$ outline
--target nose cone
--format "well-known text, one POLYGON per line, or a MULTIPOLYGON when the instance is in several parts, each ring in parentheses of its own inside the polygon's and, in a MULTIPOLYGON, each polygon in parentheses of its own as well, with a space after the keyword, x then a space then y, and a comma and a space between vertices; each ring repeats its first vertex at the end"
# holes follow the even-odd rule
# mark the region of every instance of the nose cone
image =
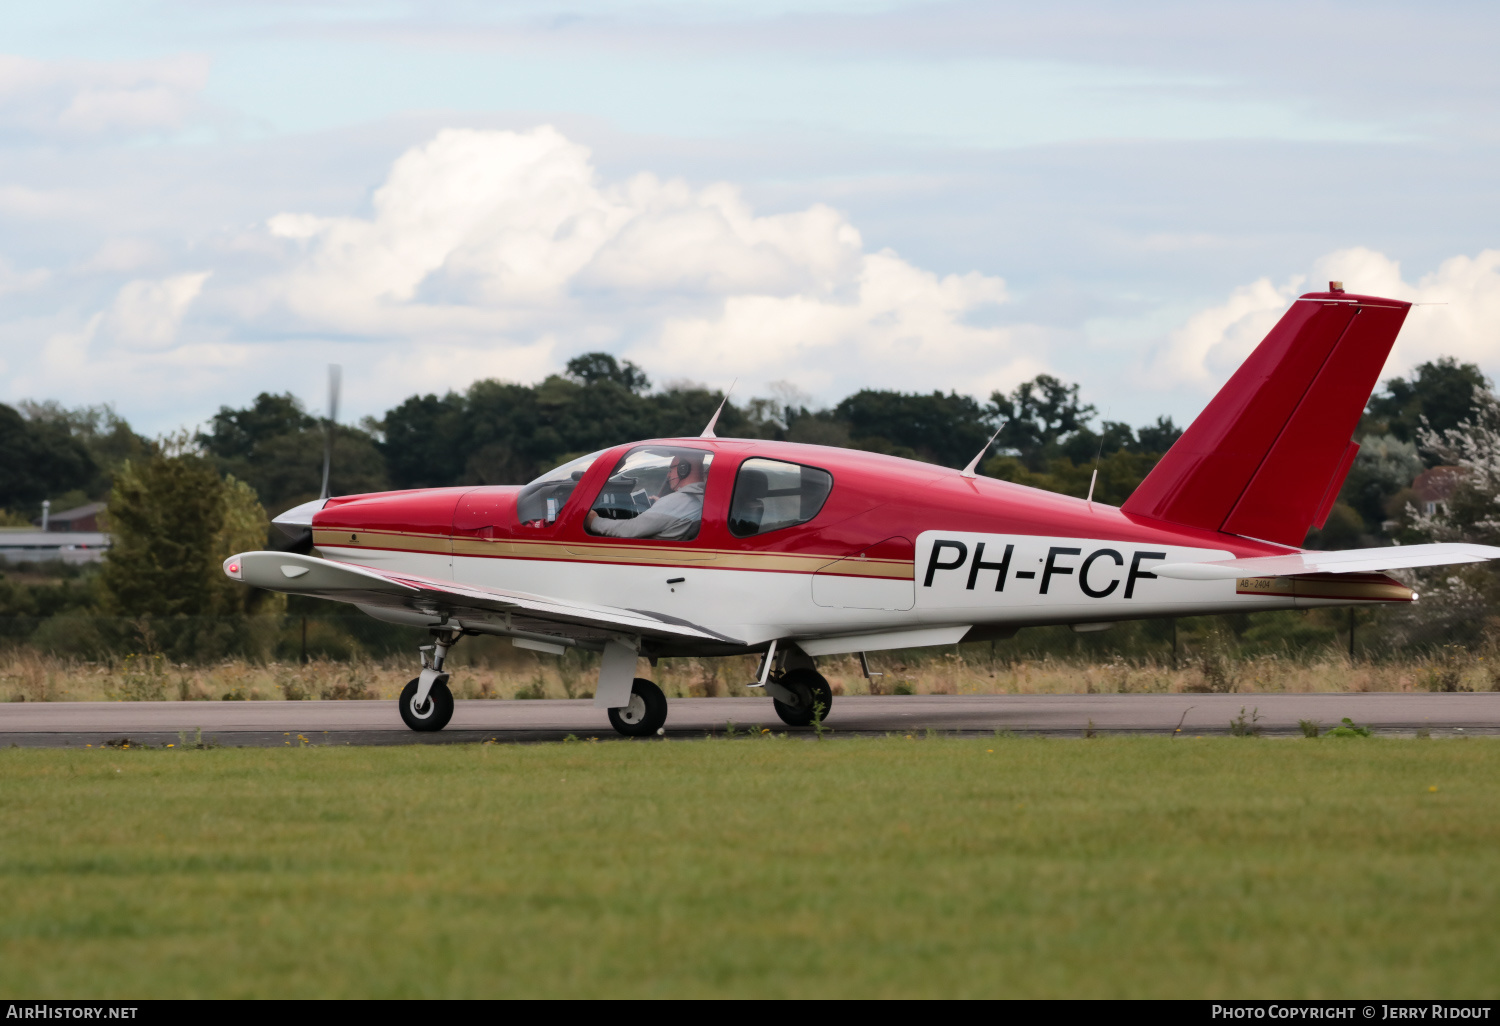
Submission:
POLYGON ((294 533, 299 530, 311 527, 314 515, 325 507, 329 500, 320 498, 306 502, 291 508, 273 518, 271 522, 281 528, 288 533, 294 533))

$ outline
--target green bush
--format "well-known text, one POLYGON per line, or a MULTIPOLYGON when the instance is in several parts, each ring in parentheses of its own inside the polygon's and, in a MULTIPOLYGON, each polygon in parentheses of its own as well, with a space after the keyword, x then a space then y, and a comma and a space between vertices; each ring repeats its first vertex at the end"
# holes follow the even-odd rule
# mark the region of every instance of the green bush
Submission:
POLYGON ((1367 738, 1372 736, 1371 730, 1366 726, 1356 726, 1349 717, 1344 717, 1339 725, 1332 728, 1324 733, 1323 737, 1334 738, 1349 738, 1362 737, 1367 738))
POLYGON ((82 611, 73 610, 39 621, 29 639, 31 646, 46 654, 88 661, 104 660, 119 647, 120 639, 109 630, 115 623, 101 623, 101 618, 82 611))

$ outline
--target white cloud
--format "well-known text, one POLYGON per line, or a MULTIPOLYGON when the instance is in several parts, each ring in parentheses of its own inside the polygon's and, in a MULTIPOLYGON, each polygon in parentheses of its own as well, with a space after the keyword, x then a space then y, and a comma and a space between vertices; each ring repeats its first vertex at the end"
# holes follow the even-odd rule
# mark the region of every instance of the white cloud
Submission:
MULTIPOLYGON (((845 215, 817 202, 772 212, 756 211, 734 184, 695 185, 646 173, 609 178, 597 172, 590 150, 548 126, 524 131, 445 130, 396 157, 361 216, 293 208, 194 245, 191 265, 172 258, 173 246, 132 224, 114 224, 67 266, 24 277, 1 266, 0 287, 32 285, 30 314, 0 322, 0 350, 15 360, 5 385, 10 396, 59 396, 69 403, 112 401, 147 425, 170 426, 265 390, 306 389, 316 405, 324 362, 346 365, 346 396, 357 413, 378 413, 416 392, 462 389, 479 377, 536 382, 581 351, 606 350, 641 364, 657 383, 688 378, 723 387, 736 375, 741 399, 788 381, 818 400, 833 401, 860 387, 987 392, 1048 369, 1049 329, 993 326, 994 312, 1008 301, 1004 280, 978 273, 935 274, 886 249, 871 251, 845 215), (103 301, 94 291, 114 279, 103 301)), ((40 192, 14 196, 22 210, 43 205, 40 192)))
POLYGON ((199 109, 199 97, 207 81, 208 59, 194 55, 147 61, 45 61, 0 54, 0 131, 42 138, 71 140, 176 131, 199 109))
POLYGON ((25 271, 16 270, 11 261, 0 255, 0 295, 30 291, 37 288, 49 280, 51 273, 47 268, 36 268, 25 271))
POLYGON ((1185 384, 1208 392, 1222 385, 1277 321, 1297 295, 1310 289, 1322 289, 1327 281, 1342 281, 1349 292, 1406 300, 1418 304, 1410 311, 1381 377, 1407 373, 1414 365, 1446 355, 1478 364, 1492 373, 1500 366, 1500 249, 1483 250, 1474 257, 1454 256, 1412 283, 1403 278, 1399 262, 1373 249, 1355 247, 1331 252, 1315 261, 1310 274, 1293 276, 1279 287, 1266 278, 1235 289, 1224 303, 1200 311, 1170 335, 1167 343, 1151 360, 1151 375, 1163 384, 1185 384))
POLYGON ((160 248, 148 241, 135 238, 118 237, 107 239, 87 258, 79 263, 75 269, 85 274, 101 274, 138 272, 141 268, 161 261, 162 255, 160 248))
POLYGON ((21 185, 8 184, 0 186, 0 215, 12 219, 44 221, 71 214, 90 213, 89 208, 94 205, 90 198, 69 190, 37 189, 21 185))
POLYGON ((1375 251, 1361 248, 1338 251, 1323 258, 1317 263, 1318 281, 1341 278, 1348 290, 1390 296, 1420 304, 1410 311, 1383 374, 1404 374, 1417 364, 1444 356, 1478 364, 1493 376, 1500 367, 1500 249, 1484 249, 1472 257, 1460 255, 1444 260, 1437 268, 1410 283, 1403 277, 1399 262, 1375 251))
POLYGON ((582 295, 601 293, 697 298, 747 294, 831 293, 857 274, 861 243, 858 232, 833 210, 820 205, 792 214, 756 217, 733 185, 719 184, 695 191, 686 184, 642 173, 623 183, 600 184, 588 150, 547 125, 527 132, 450 130, 400 156, 373 200, 373 218, 323 218, 297 213, 278 214, 267 225, 273 235, 304 244, 308 251, 281 283, 283 300, 300 316, 333 329, 363 332, 395 315, 408 324, 452 325, 455 308, 494 311, 502 323, 524 322, 526 314, 551 313, 582 295))
POLYGON ((864 382, 871 368, 882 368, 891 375, 888 385, 909 390, 961 386, 967 391, 982 392, 1014 382, 1046 368, 1040 360, 1026 356, 1014 342, 1012 329, 974 327, 963 322, 970 311, 1006 301, 1003 281, 977 274, 939 276, 909 265, 889 250, 861 257, 849 297, 836 299, 814 294, 731 296, 716 316, 668 320, 657 340, 636 350, 643 362, 687 373, 709 367, 765 380, 796 372, 800 385, 833 395, 864 382))
POLYGON ((264 286, 262 307, 279 308, 302 330, 415 341, 417 360, 434 345, 469 347, 480 337, 496 348, 534 347, 543 339, 562 356, 593 348, 610 348, 640 362, 659 378, 746 373, 754 384, 810 372, 814 389, 834 388, 850 368, 883 369, 892 388, 982 383, 996 387, 1045 367, 1037 352, 1021 353, 1009 329, 974 327, 968 320, 1007 299, 1003 280, 974 273, 942 277, 915 267, 891 251, 865 252, 859 232, 840 213, 820 204, 789 213, 758 215, 730 183, 700 188, 643 173, 617 183, 600 182, 587 149, 545 125, 527 132, 448 130, 399 157, 374 197, 369 218, 283 213, 270 219, 267 229, 293 249, 289 268, 264 286))
MULTIPOLYGON (((451 316, 459 311, 555 305, 563 290, 628 218, 629 212, 595 186, 587 151, 548 127, 525 133, 450 130, 400 156, 373 200, 374 218, 318 218, 282 213, 268 223, 272 234, 304 243, 310 251, 285 278, 283 295, 290 309, 313 324, 354 333, 377 332, 394 322, 415 328, 487 323, 451 316)), ((486 319, 493 326, 509 318, 486 319)))
POLYGON ((176 275, 158 280, 141 279, 129 282, 120 289, 111 307, 103 316, 99 325, 100 332, 109 341, 129 349, 160 350, 172 348, 176 342, 180 325, 190 306, 200 293, 211 271, 176 275))
POLYGON ((1163 386, 1184 385, 1212 388, 1226 380, 1283 314, 1305 279, 1296 275, 1281 286, 1276 286, 1267 277, 1237 288, 1223 304, 1203 310, 1191 317, 1185 325, 1170 334, 1166 345, 1151 358, 1149 369, 1150 378, 1163 386))
MULTIPOLYGON (((108 307, 81 320, 59 312, 43 318, 24 318, 0 324, 0 353, 28 354, 7 380, 12 397, 64 395, 67 402, 112 402, 125 406, 147 403, 177 405, 193 404, 199 392, 215 388, 254 361, 254 347, 205 339, 180 339, 182 321, 212 272, 194 272, 156 280, 140 279, 124 284, 108 307)), ((295 353, 283 353, 281 359, 295 360, 295 353)))

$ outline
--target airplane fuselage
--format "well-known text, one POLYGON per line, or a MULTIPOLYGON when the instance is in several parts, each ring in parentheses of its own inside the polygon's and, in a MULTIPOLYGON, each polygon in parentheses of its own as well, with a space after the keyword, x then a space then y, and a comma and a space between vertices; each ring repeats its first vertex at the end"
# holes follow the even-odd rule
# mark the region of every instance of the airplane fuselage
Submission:
MULTIPOLYGON (((1021 627, 1046 624, 1101 625, 1121 620, 1411 600, 1411 592, 1382 574, 1343 575, 1339 580, 1246 579, 1197 581, 1167 579, 1151 573, 1152 566, 1286 554, 1290 547, 1133 516, 1114 507, 899 458, 845 449, 758 440, 670 439, 600 452, 552 520, 523 520, 516 506, 520 487, 441 488, 334 498, 313 519, 313 545, 324 558, 379 570, 648 612, 709 628, 726 642, 674 642, 659 646, 661 654, 749 650, 775 639, 794 640, 811 655, 1003 636, 1021 627), (584 519, 622 454, 651 443, 712 452, 697 537, 679 541, 604 537, 588 532, 584 519), (741 538, 729 529, 729 512, 738 469, 747 459, 775 460, 828 472, 834 481, 818 514, 802 524, 741 538)), ((416 624, 420 619, 369 609, 372 615, 416 624)), ((505 634, 503 623, 470 624, 476 629, 505 634)))

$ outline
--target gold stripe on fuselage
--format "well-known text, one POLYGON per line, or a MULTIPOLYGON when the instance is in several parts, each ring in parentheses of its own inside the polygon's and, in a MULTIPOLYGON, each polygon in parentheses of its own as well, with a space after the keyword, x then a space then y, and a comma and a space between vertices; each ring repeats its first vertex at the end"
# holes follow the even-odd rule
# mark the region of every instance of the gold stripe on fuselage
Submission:
POLYGON ((447 554, 451 552, 451 539, 445 536, 405 532, 345 530, 341 529, 313 529, 313 544, 318 547, 326 546, 338 548, 350 547, 410 551, 414 552, 447 554))
POLYGON ((837 576, 911 580, 915 565, 909 560, 864 559, 824 554, 804 554, 687 548, 674 546, 477 538, 384 531, 350 531, 335 529, 314 529, 314 546, 349 547, 495 558, 638 564, 688 565, 719 569, 771 572, 813 573, 838 562, 837 576))

